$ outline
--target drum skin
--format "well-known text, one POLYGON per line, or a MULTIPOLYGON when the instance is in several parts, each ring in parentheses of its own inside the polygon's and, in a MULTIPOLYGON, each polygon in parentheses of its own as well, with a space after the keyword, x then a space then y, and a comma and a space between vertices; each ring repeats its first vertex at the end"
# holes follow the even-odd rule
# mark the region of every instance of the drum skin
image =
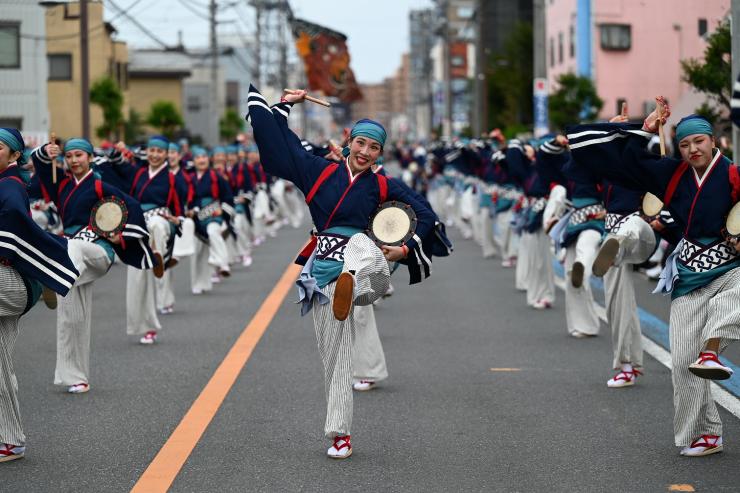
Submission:
POLYGON ((650 217, 655 217, 659 215, 664 205, 662 201, 656 196, 649 192, 644 195, 642 202, 642 212, 645 216, 650 217))
POLYGON ((125 203, 117 197, 112 196, 101 199, 93 208, 91 212, 90 225, 90 229, 101 237, 111 237, 122 232, 128 218, 128 212, 125 203))
POLYGON ((382 203, 370 219, 367 232, 368 236, 378 245, 399 246, 408 241, 415 233, 417 221, 416 215, 410 205, 401 202, 393 201, 382 203))

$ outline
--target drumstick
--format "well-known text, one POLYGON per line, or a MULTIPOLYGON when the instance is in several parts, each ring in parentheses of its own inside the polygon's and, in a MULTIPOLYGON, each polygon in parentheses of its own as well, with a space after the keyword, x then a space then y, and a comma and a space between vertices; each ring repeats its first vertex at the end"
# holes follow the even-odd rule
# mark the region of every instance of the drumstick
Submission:
MULTIPOLYGON (((317 98, 310 96, 306 93, 305 98, 306 100, 326 107, 331 107, 331 103, 327 101, 317 98)), ((291 89, 286 89, 283 91, 293 93, 299 92, 299 90, 291 89)))
POLYGON ((662 109, 659 103, 658 105, 658 124, 659 138, 661 158, 666 156, 665 138, 662 120, 662 109))
MULTIPOLYGON (((55 162, 56 156, 52 161, 52 182, 55 183, 57 182, 57 170, 55 162)), ((51 143, 55 145, 56 145, 56 137, 54 132, 51 132, 51 143)))

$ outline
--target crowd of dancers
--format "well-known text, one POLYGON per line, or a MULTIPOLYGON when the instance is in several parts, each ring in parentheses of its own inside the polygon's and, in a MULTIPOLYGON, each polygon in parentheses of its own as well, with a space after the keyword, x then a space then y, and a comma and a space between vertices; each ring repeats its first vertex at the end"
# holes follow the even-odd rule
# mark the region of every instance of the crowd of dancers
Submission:
POLYGON ((597 336, 600 324, 590 284, 591 276, 604 277, 607 322, 612 330, 613 372, 607 388, 630 388, 642 374, 643 358, 634 284, 634 266, 644 264, 661 245, 666 255, 656 291, 672 294, 670 327, 675 416, 675 443, 683 456, 701 456, 723 451, 722 426, 709 386, 710 380, 729 378, 733 372, 717 355, 740 336, 740 256, 737 237, 727 233, 725 219, 740 198, 740 172, 715 146, 712 125, 695 114, 681 119, 675 130, 680 159, 662 156, 649 147, 671 110, 662 98, 657 98, 656 110, 640 124, 630 124, 625 113, 607 123, 580 125, 536 141, 507 140, 496 130, 485 139, 386 148, 387 135, 381 123, 361 119, 341 137, 341 145, 303 142, 287 125, 292 106, 305 101, 306 91, 289 91, 273 106, 252 86, 247 99, 254 144, 204 149, 154 136, 140 149, 119 143, 98 151, 85 139, 51 142, 27 153, 17 129, 0 128, 0 196, 2 200, 0 271, 6 286, 0 295, 0 462, 20 458, 26 453, 11 357, 20 318, 40 299, 57 311, 57 357, 54 382, 73 394, 88 392, 93 283, 108 272, 115 259, 127 264, 126 331, 143 345, 157 344, 162 326, 159 316, 174 312, 173 275, 179 262, 190 255, 191 294, 199 295, 230 276, 234 265, 251 266, 253 250, 284 225, 301 226, 306 203, 314 228, 297 262, 304 266, 297 282, 302 316, 312 313, 324 375, 327 409, 324 434, 332 441, 326 455, 337 460, 351 456, 352 392, 371 390, 388 375, 372 306, 391 293, 390 275, 403 264, 413 285, 430 276, 432 259, 452 253, 444 224, 457 226, 463 238, 476 240, 484 258, 499 257, 504 267, 516 269, 515 288, 524 292, 531 309, 548 310, 556 301, 554 264, 561 262, 565 275, 566 334, 578 339, 597 336), (379 206, 391 200, 413 209, 415 226, 399 245, 373 242, 367 225, 379 206), (103 199, 115 198, 126 212, 125 221, 112 234, 102 234, 91 223, 91 212, 103 199), (382 154, 394 154, 403 169, 400 179, 387 176, 382 165, 382 154), (645 206, 651 197, 660 205, 654 210, 645 206))

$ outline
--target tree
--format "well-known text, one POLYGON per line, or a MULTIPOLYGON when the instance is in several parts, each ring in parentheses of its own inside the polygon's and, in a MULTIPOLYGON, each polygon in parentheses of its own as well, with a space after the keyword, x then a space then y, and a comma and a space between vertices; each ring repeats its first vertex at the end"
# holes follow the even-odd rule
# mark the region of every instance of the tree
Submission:
POLYGON ((572 73, 565 73, 557 78, 558 89, 549 96, 549 115, 551 123, 555 128, 563 130, 566 125, 594 120, 603 106, 603 102, 598 95, 591 79, 587 77, 578 76, 572 73))
POLYGON ((183 119, 173 102, 160 100, 153 102, 146 120, 147 124, 159 130, 164 135, 171 139, 178 127, 182 126, 184 123, 183 119))
POLYGON ((533 116, 532 97, 533 62, 533 40, 532 25, 528 23, 517 23, 504 45, 503 53, 494 54, 489 60, 486 68, 488 84, 487 91, 488 102, 489 128, 501 128, 506 134, 510 127, 521 129, 523 125, 531 124, 533 116))
POLYGON ((139 140, 144 134, 143 124, 144 124, 141 114, 132 108, 129 109, 129 117, 124 124, 124 140, 128 143, 133 143, 139 140))
POLYGON ((720 23, 717 28, 709 37, 703 60, 691 59, 681 61, 681 65, 683 74, 682 79, 700 92, 705 94, 710 100, 720 107, 720 111, 711 111, 708 104, 704 103, 697 111, 711 118, 713 122, 718 118, 720 113, 729 115, 732 89, 731 84, 732 77, 731 68, 731 28, 727 20, 720 23))
POLYGON ((225 141, 230 142, 234 141, 237 135, 244 130, 244 121, 235 109, 229 107, 219 122, 219 129, 221 138, 225 141))
POLYGON ((103 124, 96 128, 96 135, 100 138, 106 138, 111 139, 115 133, 117 133, 120 126, 124 121, 122 109, 123 103, 123 94, 115 80, 110 77, 103 77, 95 82, 90 89, 90 101, 95 104, 101 107, 103 112, 103 124))

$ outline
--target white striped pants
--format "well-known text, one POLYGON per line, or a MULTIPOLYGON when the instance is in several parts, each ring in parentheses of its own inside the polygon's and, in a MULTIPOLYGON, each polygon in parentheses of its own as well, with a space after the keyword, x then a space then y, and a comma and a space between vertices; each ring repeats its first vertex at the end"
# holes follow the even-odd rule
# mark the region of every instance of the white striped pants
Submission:
POLYGON ((228 255, 225 241, 221 235, 221 226, 216 222, 212 222, 207 225, 207 232, 210 245, 196 238, 195 245, 195 253, 191 257, 191 287, 193 291, 210 291, 212 287, 211 275, 213 274, 213 267, 220 268, 224 267, 228 268, 228 255))
POLYGON ((513 233, 510 223, 513 211, 511 209, 496 214, 496 222, 497 236, 494 240, 498 249, 501 253, 503 259, 510 259, 516 257, 518 248, 518 236, 513 233))
POLYGON ((567 330, 570 335, 576 332, 592 335, 597 335, 599 331, 599 320, 590 284, 591 271, 601 239, 601 234, 594 230, 584 230, 578 236, 577 241, 567 247, 565 261, 566 280, 565 285, 565 306, 567 330), (583 285, 579 288, 573 288, 571 281, 571 275, 573 266, 576 261, 581 262, 584 266, 583 285))
POLYGON ((104 248, 96 244, 80 240, 70 239, 68 243, 68 253, 80 275, 75 284, 65 297, 58 296, 57 319, 57 355, 54 384, 68 386, 80 383, 88 383, 89 371, 93 284, 95 280, 105 275, 110 267, 111 262, 104 248))
POLYGON ((740 268, 735 268, 716 279, 705 287, 693 291, 672 301, 670 315, 670 338, 674 403, 674 437, 676 446, 686 446, 702 434, 722 435, 722 424, 714 401, 711 394, 710 380, 699 378, 688 371, 688 366, 695 361, 709 339, 720 338, 722 350, 732 341, 740 339, 740 309, 738 303, 740 299, 740 268))
POLYGON ((517 262, 515 270, 515 289, 522 291, 527 291, 530 283, 531 269, 531 263, 536 241, 534 234, 524 231, 520 236, 518 244, 517 262))
POLYGON ((545 234, 544 230, 541 229, 534 233, 529 256, 529 269, 528 276, 529 280, 527 288, 527 304, 531 306, 536 302, 541 300, 554 303, 555 299, 555 293, 554 274, 552 262, 552 255, 550 249, 550 238, 545 234))
POLYGON ((483 258, 489 258, 494 256, 498 253, 493 233, 493 221, 492 221, 490 208, 486 207, 481 207, 478 212, 481 227, 482 243, 481 243, 483 258))
MULTIPOLYGON (((334 318, 331 302, 321 305, 316 298, 312 310, 318 346, 324 369, 327 410, 325 425, 325 435, 331 438, 350 434, 353 414, 353 348, 356 331, 354 310, 350 310, 349 318, 341 322, 334 318)), ((355 277, 354 304, 358 306, 370 305, 387 291, 390 278, 388 264, 381 251, 366 235, 360 233, 353 236, 348 243, 345 252, 343 272, 354 271, 355 277)), ((331 301, 333 299, 336 280, 321 289, 331 301)))
POLYGON ((174 275, 173 269, 166 269, 163 276, 160 280, 155 278, 156 294, 157 309, 161 310, 167 307, 175 306, 175 297, 173 285, 174 285, 173 281, 174 275))
MULTIPOLYGON (((127 308, 127 326, 126 330, 128 335, 141 335, 153 330, 161 330, 161 325, 158 318, 156 308, 156 294, 157 288, 153 271, 149 269, 143 270, 128 265, 127 272, 126 302, 127 308)), ((154 216, 147 219, 147 228, 152 239, 152 248, 164 256, 165 250, 171 234, 171 227, 169 222, 161 216, 154 216)))
POLYGON ((619 240, 620 246, 614 267, 610 268, 604 276, 605 300, 607 319, 612 332, 613 360, 613 369, 620 369, 622 363, 630 363, 635 367, 642 367, 643 360, 642 337, 637 305, 635 296, 633 264, 640 264, 648 259, 655 248, 655 235, 647 222, 636 215, 625 221, 618 230, 609 234, 606 239, 615 238, 619 240))
POLYGON ((355 306, 354 310, 355 326, 356 332, 354 346, 354 380, 367 380, 377 382, 386 379, 388 375, 384 352, 377 328, 373 305, 355 306))
POLYGON ((23 432, 22 428, 18 397, 18 385, 12 362, 12 358, 14 347, 19 331, 19 318, 25 309, 28 299, 27 291, 20 275, 16 270, 8 266, 0 265, 0 318, 0 444, 24 445, 26 438, 23 432))
POLYGON ((237 213, 234 220, 234 228, 237 234, 236 245, 236 251, 237 255, 246 256, 251 256, 251 243, 252 239, 251 234, 251 227, 245 213, 237 213))

